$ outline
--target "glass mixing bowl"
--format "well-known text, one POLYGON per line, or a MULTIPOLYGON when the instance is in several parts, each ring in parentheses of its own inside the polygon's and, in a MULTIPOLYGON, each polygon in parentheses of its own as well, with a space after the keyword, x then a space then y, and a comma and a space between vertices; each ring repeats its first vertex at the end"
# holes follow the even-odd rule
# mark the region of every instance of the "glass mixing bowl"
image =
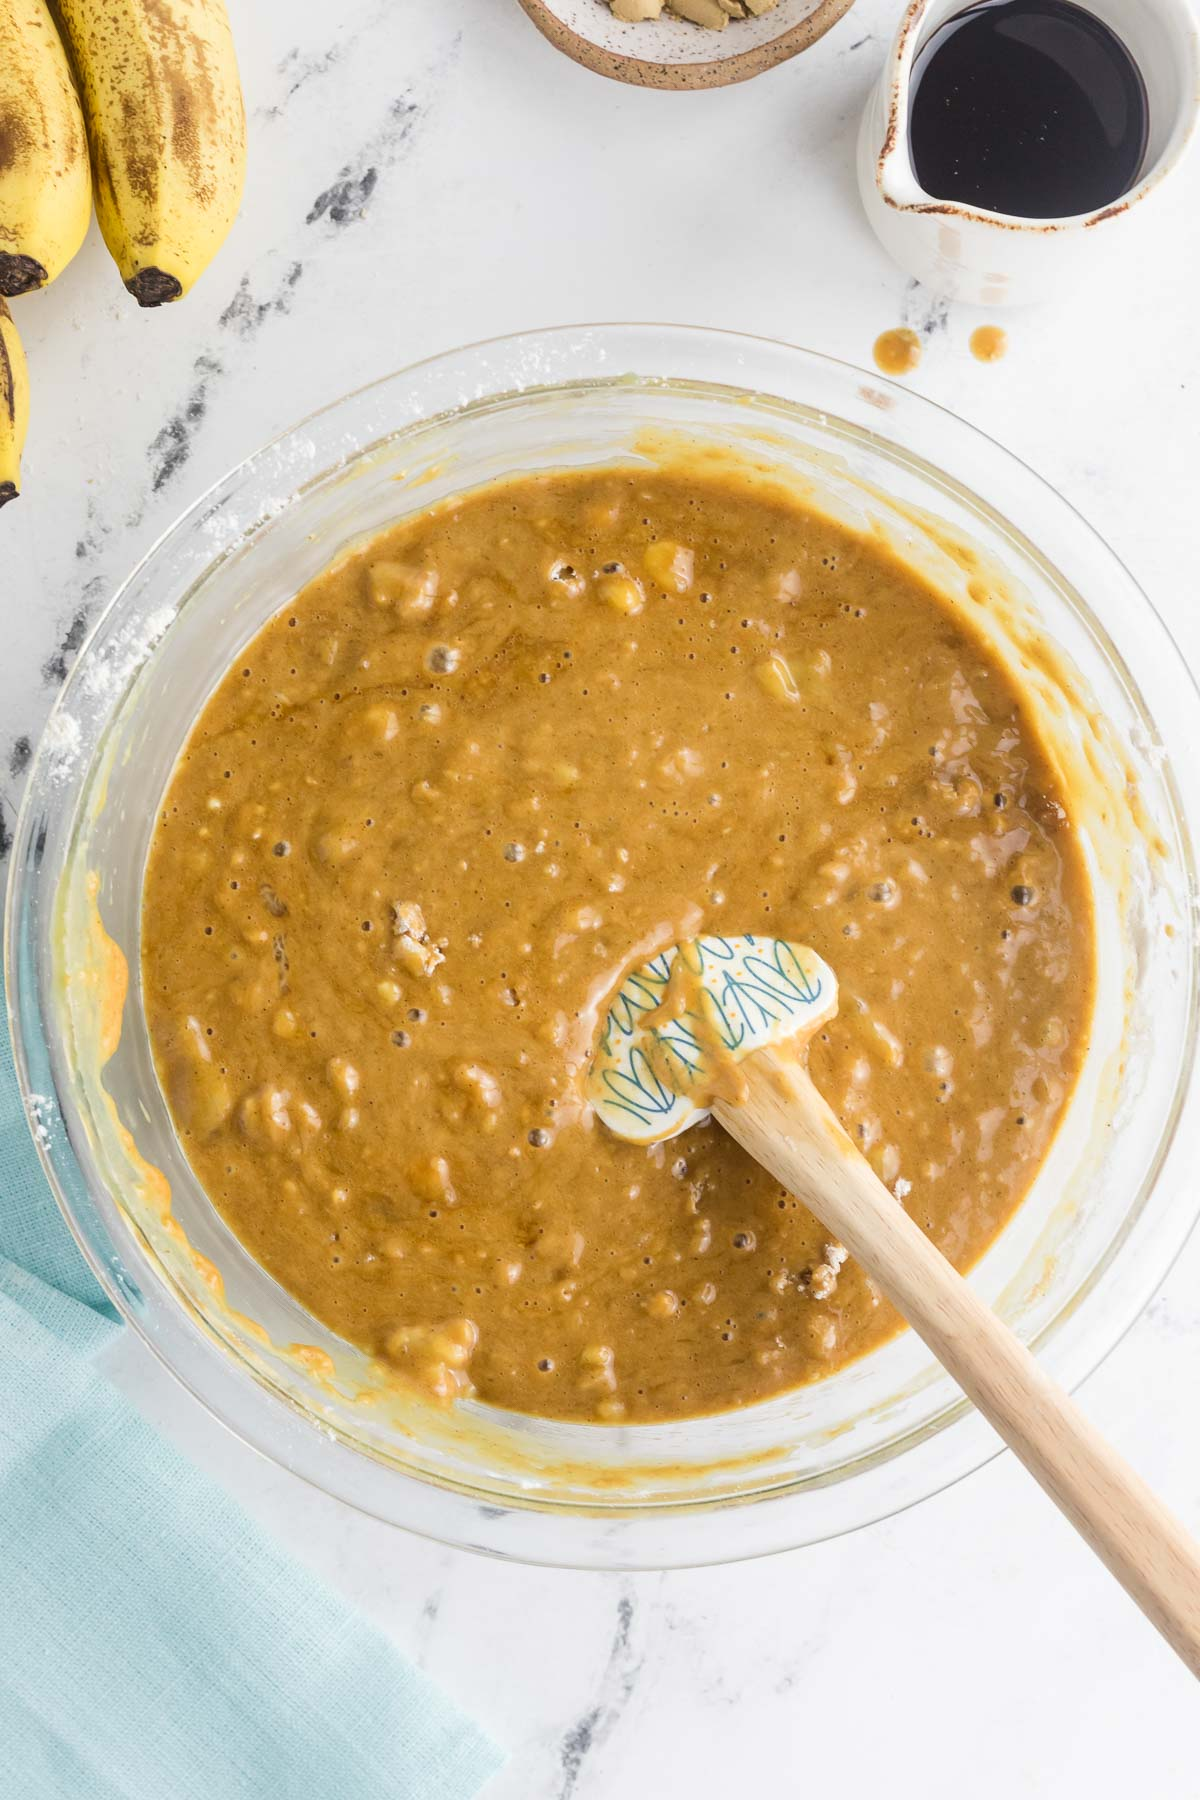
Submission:
POLYGON ((1117 1342, 1165 1274, 1194 1220, 1196 964, 1191 836, 1200 814, 1195 691, 1172 641, 1127 571, 1083 521, 1027 468, 949 413, 861 371, 796 348, 722 333, 655 326, 601 326, 539 332, 456 351, 384 379, 319 413, 233 471, 178 520, 114 598, 79 656, 40 745, 16 833, 5 962, 18 1068, 46 1171, 83 1253, 121 1313, 204 1405, 259 1450, 360 1509, 443 1540, 525 1559, 588 1566, 667 1566, 733 1559, 814 1541, 916 1502, 985 1460, 997 1442, 910 1332, 819 1384, 737 1412, 681 1423, 621 1428, 542 1421, 469 1402, 447 1410, 381 1387, 366 1358, 323 1330, 242 1250, 199 1189, 175 1137, 149 1052, 139 985, 139 899, 147 848, 164 784, 197 711, 247 638, 347 543, 447 494, 514 471, 655 458, 673 433, 771 464, 824 507, 890 538, 972 615, 1023 678, 1077 801, 1101 938, 1096 1028, 1082 1079, 1040 1180, 971 1279, 1063 1383, 1074 1384, 1117 1342), (104 996, 113 992, 91 896, 130 969, 118 1046, 101 1075, 104 996))

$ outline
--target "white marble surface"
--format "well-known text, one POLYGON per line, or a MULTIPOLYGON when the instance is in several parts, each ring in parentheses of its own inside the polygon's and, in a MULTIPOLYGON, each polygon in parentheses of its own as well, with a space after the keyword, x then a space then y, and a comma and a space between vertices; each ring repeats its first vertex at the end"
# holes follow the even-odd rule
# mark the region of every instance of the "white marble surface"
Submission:
MULTIPOLYGON (((9 830, 29 749, 89 617, 167 523, 220 472, 305 412, 385 370, 455 343, 540 323, 630 317, 724 325, 786 338, 863 363, 879 330, 907 321, 926 339, 915 386, 964 414, 1026 458, 1104 529, 1200 666, 1194 530, 1200 441, 1196 164, 1164 195, 1154 259, 1120 270, 1108 289, 1010 319, 1011 355, 994 368, 973 363, 965 340, 979 317, 910 289, 862 225, 852 177, 853 128, 900 0, 865 0, 807 56, 742 88, 687 96, 623 90, 575 67, 540 40, 514 1, 232 0, 251 120, 250 190, 230 243, 187 303, 144 315, 125 297, 97 237, 49 293, 17 303, 35 388, 25 495, 0 518, 0 790, 9 830)), ((308 1563, 353 1598, 512 1750, 488 1800, 640 1800, 643 1796, 813 1793, 836 1781, 853 1800, 878 1789, 929 1800, 1195 1795, 1196 1693, 1184 1673, 1008 1457, 907 1515, 843 1541, 748 1567, 624 1578, 527 1570, 444 1551, 359 1518, 232 1443, 127 1338, 117 1360, 127 1389, 308 1563)), ((1088 1411, 1186 1518, 1200 1529, 1200 1241, 1187 1251, 1147 1314, 1083 1392, 1088 1411)))

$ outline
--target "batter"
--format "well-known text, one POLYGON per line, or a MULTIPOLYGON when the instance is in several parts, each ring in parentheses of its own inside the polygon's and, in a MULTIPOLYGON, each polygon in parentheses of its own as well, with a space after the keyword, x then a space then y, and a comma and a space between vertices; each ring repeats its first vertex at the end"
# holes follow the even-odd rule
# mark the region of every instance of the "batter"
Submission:
POLYGON ((977 1259, 1030 1186, 1083 1060, 1092 999, 1093 941, 1087 882, 1064 795, 1012 680, 944 600, 885 548, 738 474, 663 469, 523 476, 402 522, 313 581, 250 644, 206 705, 167 790, 145 881, 143 990, 160 1076, 191 1165, 248 1250, 326 1325, 438 1397, 468 1394, 523 1412, 605 1422, 672 1419, 751 1403, 832 1371, 893 1333, 898 1319, 805 1210, 713 1126, 649 1149, 619 1142, 594 1121, 581 1082, 598 1025, 626 970, 667 944, 708 931, 789 936, 810 943, 838 973, 841 1012, 811 1047, 812 1076, 882 1178, 959 1269, 977 1259))

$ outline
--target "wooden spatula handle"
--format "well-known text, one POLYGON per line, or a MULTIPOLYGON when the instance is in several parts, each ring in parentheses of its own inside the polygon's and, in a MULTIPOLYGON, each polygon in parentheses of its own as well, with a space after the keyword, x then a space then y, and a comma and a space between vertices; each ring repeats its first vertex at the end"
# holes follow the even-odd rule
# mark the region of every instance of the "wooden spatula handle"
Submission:
POLYGON ((1181 1524, 1135 1474, 933 1245, 860 1155, 803 1069, 778 1051, 755 1051, 739 1065, 749 1087, 743 1103, 713 1105, 720 1124, 792 1193, 801 1198, 877 1283, 1193 1672, 1200 1677, 1200 1549, 1181 1524))

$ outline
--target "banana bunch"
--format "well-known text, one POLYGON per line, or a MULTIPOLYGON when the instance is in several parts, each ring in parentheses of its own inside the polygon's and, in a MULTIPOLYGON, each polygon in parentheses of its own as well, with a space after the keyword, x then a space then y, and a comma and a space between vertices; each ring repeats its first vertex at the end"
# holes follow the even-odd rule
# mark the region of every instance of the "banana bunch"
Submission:
MULTIPOLYGON (((0 296, 14 296, 43 286, 59 274, 82 244, 94 202, 102 234, 128 289, 141 306, 157 306, 184 296, 215 255, 237 216, 244 181, 245 119, 232 37, 222 0, 49 0, 0 0, 0 296)), ((0 299, 0 502, 19 491, 19 458, 27 410, 25 363, 11 315, 0 299)))

